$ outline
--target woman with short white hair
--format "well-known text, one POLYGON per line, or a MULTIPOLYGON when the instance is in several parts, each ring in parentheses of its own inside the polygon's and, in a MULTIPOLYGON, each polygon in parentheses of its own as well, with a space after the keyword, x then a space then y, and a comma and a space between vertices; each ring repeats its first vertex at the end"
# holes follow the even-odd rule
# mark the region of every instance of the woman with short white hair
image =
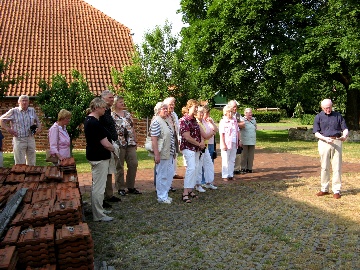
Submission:
POLYGON ((230 105, 226 105, 223 109, 223 117, 220 121, 219 125, 220 143, 222 163, 222 177, 223 181, 233 180, 234 167, 235 163, 237 148, 240 143, 240 134, 236 119, 233 116, 233 110, 230 105))
POLYGON ((255 149, 256 139, 256 133, 257 125, 256 120, 252 115, 252 109, 247 107, 244 111, 244 113, 245 127, 241 129, 241 136, 243 151, 241 155, 241 172, 244 173, 252 173, 253 171, 253 165, 255 149))
POLYGON ((152 143, 153 153, 155 165, 155 183, 157 195, 157 199, 159 203, 171 204, 172 200, 168 195, 173 179, 174 169, 175 156, 176 154, 175 147, 173 130, 167 122, 166 119, 168 116, 168 106, 162 102, 158 102, 154 108, 154 112, 155 114, 151 122, 150 128, 150 132, 152 143), (159 149, 159 141, 161 138, 162 142, 162 147, 163 148, 159 149))

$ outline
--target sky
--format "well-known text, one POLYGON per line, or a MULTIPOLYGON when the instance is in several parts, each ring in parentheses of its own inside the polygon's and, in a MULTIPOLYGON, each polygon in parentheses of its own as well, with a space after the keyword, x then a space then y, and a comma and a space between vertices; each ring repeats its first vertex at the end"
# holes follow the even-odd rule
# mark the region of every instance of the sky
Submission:
POLYGON ((181 19, 181 14, 177 14, 176 12, 180 7, 180 0, 83 0, 86 2, 127 27, 131 29, 132 36, 134 43, 140 45, 143 41, 143 37, 145 33, 153 30, 157 26, 164 26, 166 19, 172 24, 172 34, 174 35, 180 32, 180 31, 183 26, 181 19))

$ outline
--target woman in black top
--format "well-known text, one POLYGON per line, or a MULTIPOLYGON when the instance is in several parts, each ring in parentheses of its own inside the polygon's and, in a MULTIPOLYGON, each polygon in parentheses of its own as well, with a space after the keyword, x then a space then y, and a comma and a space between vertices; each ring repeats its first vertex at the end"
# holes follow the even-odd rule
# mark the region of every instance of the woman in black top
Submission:
POLYGON ((86 142, 86 157, 91 165, 92 173, 92 190, 91 197, 93 217, 93 221, 110 221, 114 218, 107 216, 110 212, 103 209, 102 203, 103 205, 104 194, 108 171, 110 162, 111 154, 114 150, 113 146, 110 142, 111 140, 109 132, 100 124, 99 119, 104 113, 106 108, 106 102, 100 98, 94 98, 90 104, 90 114, 85 118, 84 127, 86 142))

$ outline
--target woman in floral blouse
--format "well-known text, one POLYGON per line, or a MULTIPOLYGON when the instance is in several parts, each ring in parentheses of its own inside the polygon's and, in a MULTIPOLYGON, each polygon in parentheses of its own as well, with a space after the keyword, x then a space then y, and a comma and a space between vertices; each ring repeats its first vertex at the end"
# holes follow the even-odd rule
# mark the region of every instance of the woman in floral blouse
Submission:
POLYGON ((134 187, 138 164, 137 156, 136 152, 137 148, 137 144, 136 133, 134 127, 134 123, 130 113, 124 109, 124 98, 120 96, 116 96, 113 105, 111 114, 115 122, 115 127, 118 134, 118 138, 117 143, 120 148, 120 153, 119 157, 116 162, 116 168, 115 179, 116 187, 118 190, 118 194, 124 196, 128 193, 131 194, 142 194, 134 187), (125 184, 124 177, 124 161, 126 161, 127 167, 126 182, 125 184), (129 189, 126 193, 125 188, 129 189))
POLYGON ((182 195, 182 200, 186 203, 192 203, 190 198, 195 198, 199 197, 192 191, 196 184, 196 180, 200 169, 199 159, 201 150, 206 148, 200 132, 200 128, 195 117, 199 103, 191 98, 183 109, 184 115, 179 121, 180 137, 181 135, 180 150, 181 150, 186 162, 186 171, 184 179, 184 191, 182 195))

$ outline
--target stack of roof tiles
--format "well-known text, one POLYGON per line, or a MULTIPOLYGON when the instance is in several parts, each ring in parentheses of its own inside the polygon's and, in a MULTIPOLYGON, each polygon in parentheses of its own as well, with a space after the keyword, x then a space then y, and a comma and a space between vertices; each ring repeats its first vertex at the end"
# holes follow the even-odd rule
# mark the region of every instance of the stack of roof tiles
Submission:
POLYGON ((18 96, 24 93, 34 97, 39 90, 38 83, 40 78, 49 79, 55 74, 62 74, 69 78, 71 69, 78 69, 89 82, 90 90, 98 94, 111 84, 110 68, 114 67, 119 70, 130 63, 130 55, 133 50, 133 43, 129 28, 106 15, 92 6, 81 0, 28 0, 24 1, 2 0, 0 4, 1 21, 0 26, 0 58, 7 59, 11 58, 15 62, 10 66, 9 77, 28 74, 28 78, 20 84, 11 88, 6 96, 18 96))
POLYGON ((61 171, 58 167, 52 166, 43 167, 39 166, 14 165, 11 169, 0 169, 0 175, 4 175, 0 190, 0 211, 18 189, 27 188, 21 204, 11 219, 10 225, 0 244, 0 269, 16 269, 11 267, 15 265, 17 269, 30 269, 34 267, 46 267, 46 269, 93 269, 93 243, 88 225, 82 222, 84 218, 82 214, 82 201, 78 183, 76 171, 61 171))

